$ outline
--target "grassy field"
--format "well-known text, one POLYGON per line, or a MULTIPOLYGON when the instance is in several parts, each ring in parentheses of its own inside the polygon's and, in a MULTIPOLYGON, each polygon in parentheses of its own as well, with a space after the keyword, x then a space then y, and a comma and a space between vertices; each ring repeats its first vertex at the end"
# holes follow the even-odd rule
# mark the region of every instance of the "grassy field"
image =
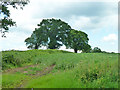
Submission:
POLYGON ((3 51, 2 54, 2 67, 3 71, 2 76, 2 88, 118 88, 118 54, 98 53, 78 53, 78 54, 65 51, 57 50, 30 50, 26 51, 3 51))

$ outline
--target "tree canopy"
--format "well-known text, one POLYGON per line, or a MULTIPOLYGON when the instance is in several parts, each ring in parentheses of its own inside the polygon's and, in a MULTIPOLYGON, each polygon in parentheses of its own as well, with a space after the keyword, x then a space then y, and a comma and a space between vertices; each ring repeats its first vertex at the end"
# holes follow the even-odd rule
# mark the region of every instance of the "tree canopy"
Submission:
POLYGON ((91 47, 89 44, 85 44, 83 49, 82 50, 83 53, 91 53, 92 48, 91 47))
POLYGON ((100 48, 96 47, 93 47, 95 48, 91 51, 94 53, 98 53, 102 52, 100 48))
POLYGON ((70 32, 70 36, 67 41, 68 41, 68 44, 66 45, 68 49, 69 48, 74 49, 74 51, 76 54, 78 50, 84 50, 84 52, 86 48, 90 48, 89 44, 88 46, 88 42, 89 38, 88 40, 88 35, 85 33, 81 31, 75 30, 72 29, 70 32))
POLYGON ((2 33, 2 37, 5 37, 5 32, 8 32, 9 28, 9 27, 17 25, 16 24, 16 22, 11 19, 10 16, 10 11, 8 10, 8 6, 12 6, 12 7, 17 9, 19 6, 22 10, 23 8, 29 1, 30 0, 18 0, 16 1, 12 0, 14 1, 8 0, 10 1, 6 0, 1 0, 0 3, 0 15, 4 17, 2 18, 0 17, 1 18, 0 21, 0 29, 2 30, 0 30, 2 33))
POLYGON ((32 35, 30 36, 32 37, 29 37, 25 40, 26 44, 27 45, 29 49, 38 49, 38 48, 40 44, 39 40, 38 42, 38 38, 35 33, 34 31, 32 35))
MULTIPOLYGON (((55 19, 51 18, 53 19, 43 19, 40 23, 39 25, 38 23, 38 28, 35 29, 34 33, 36 34, 37 38, 37 42, 39 43, 38 47, 45 46, 49 49, 57 49, 61 47, 59 46, 61 46, 65 43, 65 39, 68 38, 69 33, 68 35, 69 31, 70 33, 71 28, 68 24, 63 21, 62 21, 59 19, 55 19)), ((27 40, 25 40, 26 44, 28 44, 27 40)), ((31 37, 30 37, 31 39, 33 38, 31 37)), ((34 48, 33 46, 32 48, 34 48)))
POLYGON ((85 33, 84 32, 72 29, 67 23, 59 19, 55 19, 51 18, 53 19, 43 19, 40 23, 39 25, 38 23, 38 28, 35 28, 35 30, 32 34, 31 37, 29 37, 25 40, 26 44, 28 47, 28 48, 33 49, 37 49, 42 46, 46 46, 49 49, 59 49, 60 47, 60 46, 64 45, 68 48, 70 48, 74 49, 74 50, 76 54, 78 50, 81 50, 85 52, 89 52, 91 50, 91 46, 88 43, 88 35, 85 33))

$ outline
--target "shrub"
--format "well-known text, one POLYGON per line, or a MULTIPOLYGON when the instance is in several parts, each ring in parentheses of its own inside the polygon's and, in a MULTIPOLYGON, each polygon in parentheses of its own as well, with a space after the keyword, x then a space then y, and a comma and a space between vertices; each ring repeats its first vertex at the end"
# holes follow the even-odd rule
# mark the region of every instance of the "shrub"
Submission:
POLYGON ((97 53, 98 53, 102 52, 100 48, 96 47, 90 52, 97 53))
POLYGON ((6 68, 11 68, 11 66, 20 66, 20 60, 14 57, 14 55, 9 54, 5 54, 2 58, 2 69, 4 70, 6 68))

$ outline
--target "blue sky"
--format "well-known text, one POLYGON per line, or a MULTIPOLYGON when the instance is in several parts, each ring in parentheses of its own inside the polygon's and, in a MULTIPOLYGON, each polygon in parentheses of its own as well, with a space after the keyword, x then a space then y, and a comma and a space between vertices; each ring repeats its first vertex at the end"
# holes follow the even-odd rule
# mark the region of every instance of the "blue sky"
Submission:
MULTIPOLYGON (((13 49, 20 50, 27 50, 27 48, 24 42, 25 39, 31 35, 34 30, 37 26, 41 21, 42 19, 47 18, 53 18, 60 19, 66 22, 74 29, 83 31, 87 33, 89 38, 89 44, 93 47, 91 48, 97 47, 101 48, 101 50, 105 51, 114 52, 118 52, 118 2, 114 0, 107 2, 107 0, 92 0, 88 2, 88 0, 85 0, 84 2, 80 0, 43 0, 45 1, 39 0, 30 0, 30 2, 29 4, 25 6, 23 10, 17 10, 10 7, 9 8, 11 12, 11 18, 17 23, 17 27, 11 27, 8 34, 7 32, 6 34, 7 38, 1 38, 0 36, 0 50, 9 50, 13 49)), ((65 49, 65 47, 61 47, 60 49, 65 49)), ((68 49, 71 51, 73 51, 74 50, 68 49)))

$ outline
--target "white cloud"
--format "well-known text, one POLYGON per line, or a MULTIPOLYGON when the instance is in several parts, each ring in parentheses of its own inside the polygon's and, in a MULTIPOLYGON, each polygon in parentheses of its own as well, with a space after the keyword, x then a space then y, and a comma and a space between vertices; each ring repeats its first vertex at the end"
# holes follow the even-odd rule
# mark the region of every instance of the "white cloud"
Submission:
MULTIPOLYGON (((23 10, 18 10, 11 8, 10 7, 11 14, 11 18, 15 21, 16 21, 18 26, 20 26, 25 29, 28 30, 33 31, 34 29, 41 20, 46 17, 46 18, 50 18, 55 15, 55 16, 59 16, 60 15, 62 17, 63 20, 68 21, 71 26, 75 29, 82 30, 92 30, 94 32, 99 31, 99 29, 105 28, 111 26, 115 31, 117 28, 117 15, 113 15, 115 10, 112 10, 113 8, 115 8, 116 3, 111 4, 109 3, 108 3, 108 7, 112 7, 112 9, 108 8, 107 11, 105 7, 105 11, 101 12, 102 10, 101 8, 99 12, 97 10, 93 15, 95 15, 94 17, 90 17, 89 14, 92 13, 92 9, 96 10, 98 9, 96 9, 87 3, 83 5, 80 3, 79 3, 80 5, 74 6, 71 2, 67 3, 69 1, 65 2, 64 1, 66 0, 61 0, 55 1, 57 0, 51 0, 47 1, 47 0, 42 1, 38 0, 34 1, 35 0, 30 0, 30 2, 29 4, 25 6, 23 10), (100 16, 97 16, 98 14, 100 11, 104 16, 104 12, 109 12, 105 15, 108 15, 101 18, 100 16), (89 16, 81 16, 82 12, 83 13, 89 16), (67 17, 65 17, 65 16, 69 16, 67 15, 69 14, 73 16, 67 17), (80 9, 80 10, 78 9, 81 8, 86 9, 84 10, 80 9), (90 12, 88 8, 90 8, 91 11, 90 12), (79 11, 76 11, 77 8, 79 11), (88 4, 88 6, 85 5, 88 4), (67 14, 65 12, 69 13, 67 14), (64 17, 64 13, 65 13, 65 15, 64 17), (65 19, 63 19, 63 18, 67 18, 65 19), (87 10, 89 11, 84 11, 87 10), (58 3, 59 1, 59 5, 58 3), (114 5, 114 7, 112 6, 114 5), (97 11, 98 13, 96 13, 97 11), (79 7, 80 6, 82 7, 79 7), (87 12, 89 13, 86 13, 87 12), (114 23, 111 23, 112 22, 114 23)), ((76 1, 70 0, 74 2, 76 1)), ((105 1, 107 0, 102 0, 105 1)), ((106 4, 107 6, 107 3, 105 3, 106 4)), ((92 0, 94 1, 96 0, 92 0)), ((103 6, 105 6, 104 4, 103 6)))
POLYGON ((85 27, 88 27, 89 24, 91 24, 91 20, 90 17, 80 16, 76 17, 78 16, 72 16, 69 21, 69 23, 73 29, 78 29, 79 30, 85 27))
POLYGON ((110 34, 107 36, 103 37, 103 41, 110 42, 112 42, 112 43, 113 45, 114 43, 113 44, 114 41, 117 41, 117 35, 115 34, 110 34))
POLYGON ((118 16, 117 14, 110 14, 112 15, 102 17, 102 18, 98 16, 91 17, 87 16, 73 16, 68 20, 70 21, 68 21, 72 28, 74 29, 87 31, 91 31, 95 33, 100 31, 104 29, 109 32, 110 30, 115 31, 119 30, 118 29, 118 18, 117 20, 118 16), (108 29, 109 28, 111 29, 108 29))
MULTIPOLYGON (((100 7, 101 5, 102 4, 95 4, 95 6, 91 4, 90 5, 86 3, 83 5, 80 3, 75 4, 72 2, 83 2, 83 0, 30 0, 30 2, 29 4, 25 6, 23 10, 18 10, 11 8, 10 7, 11 14, 11 18, 17 23, 17 27, 12 29, 12 32, 10 31, 7 36, 7 39, 1 39, 0 37, 0 43, 2 43, 0 46, 1 48, 5 50, 6 49, 26 49, 26 47, 24 41, 26 38, 30 36, 32 32, 37 26, 43 18, 50 18, 52 17, 59 18, 64 21, 71 25, 73 29, 81 30, 84 31, 100 32, 99 34, 103 34, 100 31, 107 30, 112 33, 115 31, 117 31, 117 21, 118 19, 116 11, 117 11, 115 7, 116 7, 116 3, 114 6, 114 4, 102 5, 106 8, 102 7, 100 7), (19 28, 20 30, 16 32, 19 28), (97 5, 100 5, 100 6, 97 7, 97 5), (113 30, 113 32, 110 31, 113 30), (107 6, 107 11, 106 9, 107 6), (110 29, 107 28, 109 27, 110 29), (71 3, 68 3, 69 2, 71 3)), ((110 43, 111 39, 108 39, 112 37, 112 39, 115 38, 112 41, 112 44, 117 44, 113 41, 117 40, 115 35, 109 36, 109 35, 105 37, 105 41, 109 41, 110 43)), ((97 38, 94 37, 96 36, 91 36, 97 40, 101 40, 97 38)), ((96 2, 98 1, 96 0, 90 0, 96 2)), ((107 0, 102 0, 103 2, 106 1, 107 0)), ((92 42, 95 42, 95 40, 92 40, 92 42)), ((64 49, 66 48, 62 47, 60 48, 64 49)), ((88 0, 84 0, 87 2, 88 2, 88 0)), ((97 0, 99 1, 101 2, 101 0, 97 0)), ((88 35, 90 36, 90 34, 88 35)), ((101 39, 101 36, 100 37, 101 39)), ((91 41, 91 38, 90 39, 91 41)))
POLYGON ((13 49, 20 50, 27 50, 26 46, 24 42, 24 40, 29 36, 24 33, 12 32, 8 32, 10 33, 6 33, 6 36, 8 37, 4 38, 0 37, 0 44, 1 42, 0 47, 0 51, 3 50, 9 50, 13 49))

